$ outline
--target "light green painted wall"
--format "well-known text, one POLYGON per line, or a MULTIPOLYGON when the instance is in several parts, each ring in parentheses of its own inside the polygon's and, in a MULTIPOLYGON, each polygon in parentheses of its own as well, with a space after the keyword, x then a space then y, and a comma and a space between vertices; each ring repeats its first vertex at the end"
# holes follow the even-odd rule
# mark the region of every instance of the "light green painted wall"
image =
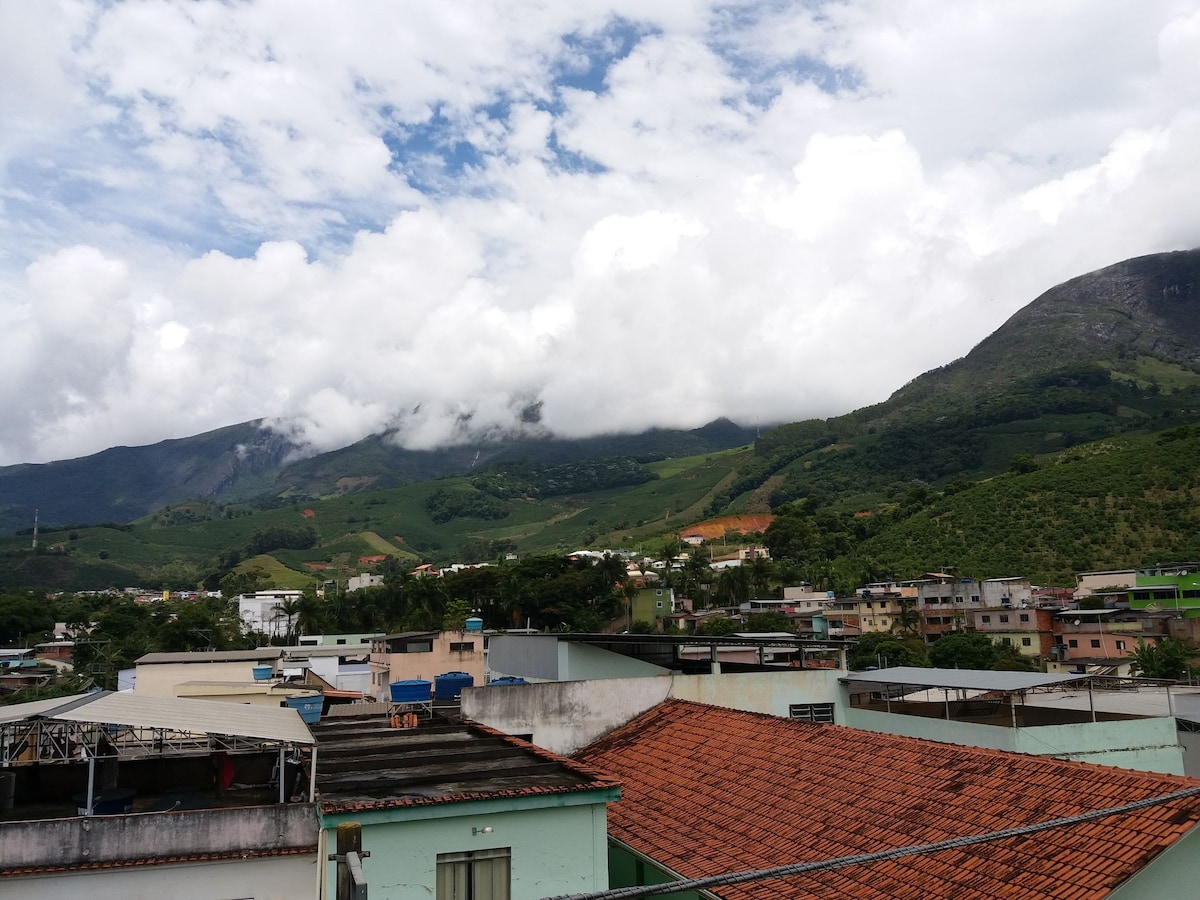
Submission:
POLYGON ((1129 720, 1042 726, 1017 729, 1016 751, 1027 753, 1047 755, 1132 769, 1177 775, 1184 775, 1183 749, 1179 746, 1174 718, 1161 717, 1129 720))
POLYGON ((559 681, 569 681, 656 676, 669 674, 669 670, 649 663, 585 644, 569 641, 560 641, 558 645, 559 659, 559 681))
POLYGON ((632 609, 633 621, 643 621, 652 623, 673 612, 673 606, 671 590, 666 588, 644 588, 632 599, 632 609))
MULTIPOLYGON (((593 794, 589 803, 576 794, 521 799, 525 802, 486 801, 453 803, 322 817, 328 854, 335 851, 337 823, 355 820, 363 825, 363 849, 372 853, 363 866, 372 900, 428 900, 435 895, 437 854, 506 847, 511 848, 512 900, 533 900, 546 896, 603 890, 608 887, 606 804, 593 794), (489 834, 472 834, 472 828, 492 828, 489 834), (532 806, 534 800, 543 808, 510 808, 532 806)), ((335 898, 336 867, 330 863, 325 881, 325 898, 335 898)))
POLYGON ((850 708, 845 711, 848 726, 876 732, 931 740, 962 745, 1002 750, 1015 750, 1015 737, 1011 729, 994 726, 904 715, 850 708))
POLYGON ((1167 900, 1171 898, 1184 898, 1197 896, 1198 859, 1200 859, 1200 828, 1193 827, 1191 831, 1148 864, 1139 872, 1108 895, 1108 900, 1167 900))
POLYGON ((846 725, 866 730, 956 744, 1027 753, 1168 774, 1183 775, 1183 752, 1178 743, 1173 718, 1157 718, 1021 728, 1015 729, 997 726, 887 713, 853 708, 846 710, 846 725))
POLYGON ((714 676, 681 676, 673 679, 669 697, 724 707, 788 717, 790 704, 825 703, 834 704, 835 723, 847 725, 839 678, 845 675, 845 670, 825 669, 800 669, 782 668, 773 672, 733 673, 714 676))
MULTIPOLYGON (((610 888, 615 888, 661 884, 679 879, 664 872, 645 859, 634 855, 620 845, 609 843, 610 888)), ((655 896, 669 900, 700 900, 700 896, 697 892, 686 891, 655 896)))

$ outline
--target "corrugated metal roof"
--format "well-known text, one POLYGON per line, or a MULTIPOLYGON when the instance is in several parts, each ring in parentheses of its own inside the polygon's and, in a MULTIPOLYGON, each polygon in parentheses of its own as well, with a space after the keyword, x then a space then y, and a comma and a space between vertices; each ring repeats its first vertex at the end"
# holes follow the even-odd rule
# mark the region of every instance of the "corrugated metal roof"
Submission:
POLYGON ((893 667, 884 669, 852 673, 841 680, 848 682, 914 686, 928 688, 946 688, 991 691, 1015 692, 1045 686, 1083 680, 1087 676, 1073 675, 1058 676, 1031 672, 943 669, 914 667, 893 667))
POLYGON ((67 721, 167 729, 180 732, 214 734, 296 744, 314 744, 314 738, 296 710, 215 701, 140 695, 130 692, 97 692, 91 695, 32 702, 4 708, 0 723, 38 717, 67 721))
POLYGON ((79 700, 85 700, 90 695, 84 694, 78 694, 28 702, 0 707, 0 724, 20 721, 24 719, 42 715, 52 710, 79 700))

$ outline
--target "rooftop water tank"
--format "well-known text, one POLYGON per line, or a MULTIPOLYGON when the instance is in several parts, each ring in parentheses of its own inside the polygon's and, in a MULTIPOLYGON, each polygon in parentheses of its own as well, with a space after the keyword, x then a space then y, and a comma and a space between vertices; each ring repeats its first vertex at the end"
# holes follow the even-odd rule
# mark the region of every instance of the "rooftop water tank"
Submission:
POLYGON ((478 617, 471 617, 466 620, 465 626, 465 630, 469 632, 481 632, 483 629, 483 620, 478 617))
POLYGON ((320 721, 324 699, 323 695, 309 695, 293 696, 286 698, 286 705, 298 711, 303 721, 309 724, 314 724, 320 721))
POLYGON ((461 695, 462 689, 466 687, 472 687, 474 682, 473 676, 464 672, 448 672, 436 676, 434 695, 437 700, 447 700, 458 699, 461 695))
POLYGON ((508 676, 497 678, 488 683, 488 686, 500 686, 521 685, 529 683, 523 677, 508 676))
POLYGON ((391 682, 389 686, 391 702, 396 703, 403 703, 426 702, 430 700, 433 685, 430 681, 415 679, 391 682))
POLYGON ((252 669, 254 681, 261 681, 270 680, 274 668, 270 665, 255 665, 252 669))

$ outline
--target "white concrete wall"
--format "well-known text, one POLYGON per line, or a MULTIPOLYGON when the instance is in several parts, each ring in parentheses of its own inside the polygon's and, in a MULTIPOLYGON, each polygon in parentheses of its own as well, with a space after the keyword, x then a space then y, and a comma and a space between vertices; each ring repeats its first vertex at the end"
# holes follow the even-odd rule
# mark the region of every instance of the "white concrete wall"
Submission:
POLYGON ((463 689, 462 711, 465 718, 482 723, 508 734, 530 735, 533 743, 551 751, 568 755, 596 740, 668 698, 673 680, 671 675, 647 678, 609 679, 590 681, 549 682, 533 684, 463 689))
MULTIPOLYGON (((24 900, 63 900, 70 897, 115 898, 122 900, 212 900, 216 898, 245 898, 249 900, 297 900, 316 897, 319 883, 317 854, 313 853, 283 857, 162 865, 145 865, 127 868, 92 870, 59 874, 0 878, 0 896, 20 897, 24 900)), ((147 856, 153 854, 153 848, 146 847, 147 856)))
POLYGON ((846 673, 840 670, 781 669, 777 672, 652 677, 561 682, 467 689, 462 693, 462 715, 509 734, 531 734, 533 743, 566 756, 587 745, 667 699, 683 699, 739 710, 787 716, 789 703, 834 703, 836 722, 844 722, 838 678, 846 673))

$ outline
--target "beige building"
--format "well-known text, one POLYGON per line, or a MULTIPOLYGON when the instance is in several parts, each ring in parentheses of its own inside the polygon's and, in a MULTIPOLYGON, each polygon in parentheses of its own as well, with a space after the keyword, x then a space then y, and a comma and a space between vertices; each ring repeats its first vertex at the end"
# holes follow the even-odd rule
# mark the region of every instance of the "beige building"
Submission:
POLYGON ((270 666, 270 679, 303 679, 309 670, 336 689, 369 693, 368 645, 349 646, 303 646, 285 647, 273 646, 238 651, 151 653, 137 659, 134 686, 136 693, 163 696, 185 696, 178 689, 180 685, 199 682, 209 683, 244 684, 268 680, 255 678, 255 667, 270 666))
POLYGON ((389 682, 419 679, 432 682, 439 675, 449 672, 463 672, 473 676, 475 685, 485 684, 485 636, 480 632, 408 632, 386 635, 372 640, 370 657, 371 685, 370 693, 379 698, 387 699, 389 682))

